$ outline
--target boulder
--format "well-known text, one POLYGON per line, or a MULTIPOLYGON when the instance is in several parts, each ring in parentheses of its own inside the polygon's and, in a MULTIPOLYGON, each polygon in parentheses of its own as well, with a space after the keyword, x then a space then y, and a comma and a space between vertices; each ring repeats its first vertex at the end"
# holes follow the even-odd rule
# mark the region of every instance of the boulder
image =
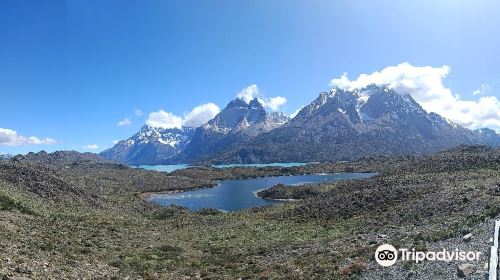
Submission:
POLYGON ((475 271, 475 269, 474 265, 470 264, 460 264, 457 269, 458 277, 462 278, 466 278, 471 276, 475 271))
POLYGON ((472 238, 473 235, 470 233, 468 235, 467 233, 464 237, 463 235, 463 241, 466 242, 470 242, 472 238))
POLYGON ((492 195, 496 196, 500 196, 500 184, 497 185, 492 187, 491 190, 492 195))

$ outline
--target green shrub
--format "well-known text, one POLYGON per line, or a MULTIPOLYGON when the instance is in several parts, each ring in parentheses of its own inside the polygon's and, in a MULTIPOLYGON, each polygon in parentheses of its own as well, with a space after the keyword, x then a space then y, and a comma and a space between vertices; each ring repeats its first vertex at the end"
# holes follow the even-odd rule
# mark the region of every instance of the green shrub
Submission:
POLYGON ((26 207, 21 203, 17 201, 12 198, 2 194, 0 194, 0 211, 12 211, 17 210, 21 212, 21 213, 33 215, 34 213, 32 210, 26 207))
POLYGON ((169 245, 165 245, 157 248, 151 251, 144 251, 132 253, 125 255, 121 255, 110 264, 111 265, 118 268, 131 270, 144 273, 150 271, 168 270, 173 268, 176 262, 178 262, 181 258, 182 248, 169 245))

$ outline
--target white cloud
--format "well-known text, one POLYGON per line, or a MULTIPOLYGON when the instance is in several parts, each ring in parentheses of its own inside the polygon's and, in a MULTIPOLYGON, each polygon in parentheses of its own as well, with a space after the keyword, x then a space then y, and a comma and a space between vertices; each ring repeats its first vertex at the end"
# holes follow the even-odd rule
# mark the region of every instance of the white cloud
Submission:
POLYGON ((143 116, 143 111, 139 109, 136 109, 134 112, 135 116, 139 117, 143 116))
POLYGON ((117 123, 118 126, 121 127, 126 126, 130 126, 131 124, 132 123, 130 118, 126 118, 122 120, 117 123))
POLYGON ((213 103, 208 103, 206 104, 202 104, 194 108, 188 113, 183 118, 172 113, 161 110, 149 114, 149 117, 146 123, 151 126, 155 127, 166 128, 164 129, 187 127, 198 127, 204 124, 217 115, 220 111, 219 107, 213 103))
POLYGON ((151 112, 148 119, 146 123, 151 126, 153 127, 157 127, 166 129, 177 128, 181 128, 183 123, 183 119, 180 117, 175 115, 175 114, 162 110, 160 110, 156 112, 151 112))
POLYGON ((254 84, 252 84, 243 89, 237 94, 237 98, 239 98, 248 103, 255 98, 260 95, 260 92, 258 86, 254 84))
POLYGON ((287 102, 287 100, 286 98, 281 96, 276 96, 278 97, 273 97, 268 99, 267 102, 263 103, 265 104, 263 105, 268 107, 273 111, 278 111, 279 107, 283 105, 287 102))
POLYGON ((294 118, 300 111, 301 110, 306 106, 301 106, 301 107, 297 109, 294 113, 290 114, 289 118, 290 116, 290 118, 294 118))
POLYGON ((482 127, 489 127, 499 131, 500 127, 500 102, 496 96, 484 96, 476 100, 463 100, 457 95, 452 94, 451 90, 443 85, 443 81, 450 72, 450 68, 446 65, 441 67, 417 67, 407 63, 402 63, 396 66, 390 66, 382 70, 369 74, 361 74, 356 80, 350 80, 345 73, 339 78, 333 79, 330 83, 331 86, 342 88, 348 90, 358 89, 363 88, 371 84, 385 84, 399 93, 404 94, 410 94, 425 110, 439 114, 457 123, 469 128, 474 129, 482 127))
POLYGON ((265 107, 273 111, 278 111, 281 106, 285 104, 287 101, 286 97, 278 96, 269 98, 263 97, 257 85, 253 84, 243 89, 237 94, 237 98, 239 98, 248 103, 256 97, 260 103, 265 107))
POLYGON ((482 95, 486 93, 491 91, 492 87, 491 85, 487 84, 481 84, 479 88, 474 91, 473 90, 473 95, 482 95))
POLYGON ((90 144, 82 146, 82 149, 89 150, 94 150, 99 148, 99 146, 95 144, 90 144))
POLYGON ((29 137, 21 136, 23 135, 18 135, 16 131, 10 129, 4 128, 0 128, 0 144, 11 146, 34 145, 48 145, 55 144, 56 140, 50 138, 40 139, 34 136, 29 137))
POLYGON ((111 142, 115 145, 119 143, 119 140, 114 140, 111 142))
POLYGON ((219 107, 213 103, 208 103, 206 104, 202 104, 196 107, 184 117, 183 121, 183 125, 187 127, 198 127, 204 124, 216 116, 220 111, 219 107))

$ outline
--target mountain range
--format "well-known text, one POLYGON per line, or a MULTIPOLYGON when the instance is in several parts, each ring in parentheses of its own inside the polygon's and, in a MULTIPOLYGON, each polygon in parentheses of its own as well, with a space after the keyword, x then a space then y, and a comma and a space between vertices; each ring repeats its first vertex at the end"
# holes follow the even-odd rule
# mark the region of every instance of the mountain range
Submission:
POLYGON ((108 159, 131 165, 151 165, 162 164, 168 159, 176 155, 181 151, 185 149, 190 142, 196 129, 187 127, 166 129, 148 125, 144 125, 139 132, 127 139, 120 141, 110 149, 103 151, 100 155, 108 159))
POLYGON ((386 86, 372 85, 362 89, 349 91, 338 88, 322 93, 310 104, 301 109, 293 119, 281 113, 267 113, 261 103, 256 99, 247 102, 238 98, 232 101, 217 115, 205 124, 197 128, 163 129, 146 125, 136 134, 100 154, 106 158, 131 165, 152 164, 195 163, 258 163, 281 162, 345 161, 367 156, 388 155, 425 154, 443 150, 463 144, 477 144, 500 146, 500 137, 495 131, 485 128, 473 131, 452 122, 437 114, 427 112, 408 94, 398 93, 386 86))
POLYGON ((268 114, 261 103, 256 98, 247 103, 240 99, 235 99, 229 103, 225 109, 224 109, 210 121, 202 126, 197 128, 190 142, 184 150, 169 161, 174 162, 195 162, 203 158, 207 158, 215 154, 223 152, 229 147, 235 146, 248 141, 259 135, 270 131, 288 122, 289 118, 283 114, 275 112, 268 114))
POLYGON ((0 160, 7 160, 13 157, 13 155, 9 154, 4 154, 0 153, 0 160))

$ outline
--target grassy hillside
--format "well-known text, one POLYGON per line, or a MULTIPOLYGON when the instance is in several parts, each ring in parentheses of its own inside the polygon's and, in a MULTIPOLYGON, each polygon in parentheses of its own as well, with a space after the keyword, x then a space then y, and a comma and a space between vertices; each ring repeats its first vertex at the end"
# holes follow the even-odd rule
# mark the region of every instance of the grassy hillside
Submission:
POLYGON ((500 198, 492 189, 500 183, 500 150, 472 147, 462 148, 425 157, 369 158, 351 163, 327 164, 290 168, 238 168, 222 170, 210 168, 189 169, 167 174, 130 168, 73 153, 33 155, 0 162, 0 260, 0 276, 19 276, 36 279, 78 279, 82 278, 119 279, 126 277, 149 279, 337 279, 355 278, 373 269, 373 253, 378 244, 387 243, 424 248, 436 242, 467 233, 479 223, 500 213, 500 198), (341 171, 375 171, 382 175, 367 179, 299 187, 306 194, 301 201, 229 213, 210 210, 194 212, 178 207, 163 208, 144 201, 145 192, 177 190, 212 186, 217 179, 341 171))

